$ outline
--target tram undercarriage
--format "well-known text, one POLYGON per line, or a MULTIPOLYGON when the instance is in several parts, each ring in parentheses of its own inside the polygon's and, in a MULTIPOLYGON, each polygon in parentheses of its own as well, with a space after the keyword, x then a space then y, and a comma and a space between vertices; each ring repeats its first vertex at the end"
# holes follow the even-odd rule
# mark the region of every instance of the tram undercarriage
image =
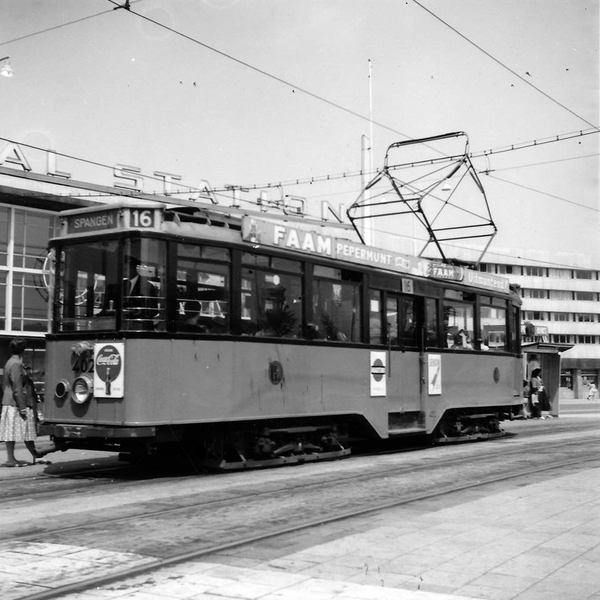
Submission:
POLYGON ((473 413, 462 410, 448 410, 444 415, 440 422, 435 429, 433 435, 433 440, 434 444, 457 443, 471 441, 475 441, 500 437, 504 436, 505 432, 500 426, 500 417, 498 413, 494 412, 483 412, 473 413))
MULTIPOLYGON (((55 443, 67 447, 118 452, 121 460, 139 464, 190 464, 211 470, 226 471, 267 468, 340 459, 351 455, 351 443, 378 437, 362 418, 347 415, 337 417, 337 422, 281 421, 184 425, 166 425, 151 427, 104 428, 100 426, 48 426, 55 443)), ((462 443, 501 437, 505 434, 499 423, 507 416, 511 419, 510 406, 507 413, 501 412, 453 409, 446 412, 432 433, 428 435, 424 428, 419 435, 435 444, 462 443)), ((416 436, 414 428, 402 434, 397 432, 389 439, 416 436)))

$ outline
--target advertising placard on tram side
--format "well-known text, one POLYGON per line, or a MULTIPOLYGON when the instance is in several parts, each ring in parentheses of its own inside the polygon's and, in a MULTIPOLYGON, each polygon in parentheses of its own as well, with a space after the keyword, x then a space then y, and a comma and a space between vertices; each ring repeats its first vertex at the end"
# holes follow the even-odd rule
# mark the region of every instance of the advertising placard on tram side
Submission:
POLYGON ((289 223, 279 223, 253 218, 245 218, 242 225, 242 233, 243 239, 256 245, 264 245, 292 250, 302 253, 336 259, 367 266, 384 268, 391 271, 423 276, 427 276, 429 260, 405 255, 378 248, 367 246, 347 240, 324 235, 318 232, 297 227, 289 223))
POLYGON ((124 344, 120 342, 115 342, 111 343, 96 343, 94 347, 94 395, 97 397, 110 398, 122 398, 124 395, 124 344))
POLYGON ((438 354, 428 354, 427 372, 428 376, 428 395, 441 395, 442 391, 442 357, 438 354))
POLYGON ((386 396, 387 392, 386 385, 386 366, 387 356, 386 352, 376 351, 372 351, 370 354, 370 397, 379 397, 386 396))
POLYGON ((509 280, 495 274, 477 271, 460 266, 449 265, 423 258, 405 255, 378 248, 367 246, 347 240, 333 237, 287 222, 279 223, 253 217, 244 217, 242 224, 242 238, 256 246, 263 245, 291 250, 315 256, 320 256, 368 266, 381 268, 398 273, 409 274, 439 280, 464 283, 471 286, 505 293, 509 292, 509 280))

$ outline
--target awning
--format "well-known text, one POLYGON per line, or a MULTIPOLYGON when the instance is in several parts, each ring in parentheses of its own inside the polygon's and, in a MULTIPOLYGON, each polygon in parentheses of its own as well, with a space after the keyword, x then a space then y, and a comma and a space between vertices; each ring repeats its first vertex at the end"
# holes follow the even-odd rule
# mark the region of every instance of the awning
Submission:
POLYGON ((541 342, 527 342, 522 344, 522 350, 526 353, 531 353, 533 352, 541 354, 561 354, 569 350, 575 346, 573 344, 541 342))

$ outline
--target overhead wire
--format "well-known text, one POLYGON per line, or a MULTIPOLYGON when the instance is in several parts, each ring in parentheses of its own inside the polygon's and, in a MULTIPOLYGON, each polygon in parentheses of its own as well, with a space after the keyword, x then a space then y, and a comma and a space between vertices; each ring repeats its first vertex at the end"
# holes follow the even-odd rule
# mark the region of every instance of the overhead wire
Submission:
MULTIPOLYGON (((33 37, 63 28, 71 25, 80 23, 93 18, 111 13, 116 9, 113 8, 90 15, 54 26, 27 34, 5 41, 0 41, 0 46, 21 41, 33 37)), ((135 4, 144 1, 142 0, 131 0, 131 4, 135 4)))
MULTIPOLYGON (((253 70, 261 74, 361 119, 366 120, 383 128, 410 139, 407 135, 384 124, 373 121, 368 117, 329 100, 246 62, 146 16, 131 9, 131 5, 141 1, 137 0, 120 4, 114 0, 108 1, 116 6, 109 11, 105 11, 11 40, 16 41, 30 37, 105 14, 120 8, 125 9, 138 17, 154 24, 235 62, 253 70)), ((520 144, 515 144, 501 148, 469 153, 470 158, 482 157, 555 142, 593 133, 598 133, 598 127, 584 119, 563 105, 556 102, 563 108, 592 126, 592 130, 576 132, 520 144)), ((353 172, 344 172, 340 174, 317 176, 283 182, 232 186, 237 189, 263 189, 329 181, 339 179, 376 174, 377 170, 367 171, 361 170, 353 172)), ((413 0, 417 5, 430 14, 500 65, 550 99, 556 101, 465 36, 416 0, 413 0)), ((198 192, 205 190, 174 181, 170 181, 171 185, 182 189, 171 193, 175 195, 198 192)), ((113 170, 113 166, 57 152, 55 154, 71 159, 113 170)), ((163 182, 162 178, 139 173, 140 177, 163 182)), ((231 190, 232 187, 221 189, 216 188, 210 191, 216 194, 231 190)), ((491 170, 483 171, 488 176, 491 170)), ((13 143, 18 143, 11 140, 1 138, 13 143)), ((35 148, 35 146, 24 144, 23 145, 35 148)), ((1 45, 9 42, 2 42, 1 45)), ((537 190, 531 190, 543 193, 537 190)))
MULTIPOLYGON (((212 46, 180 31, 133 10, 128 7, 126 11, 136 16, 200 46, 240 65, 250 69, 279 83, 289 87, 293 90, 304 94, 351 115, 406 138, 411 139, 408 135, 377 121, 374 121, 369 117, 335 102, 273 74, 212 46)), ((114 0, 107 0, 111 3, 120 8, 127 8, 114 0)))
POLYGON ((536 86, 490 53, 463 34, 458 30, 425 6, 417 0, 413 0, 414 3, 454 32, 467 42, 476 48, 492 60, 508 71, 520 80, 557 105, 593 128, 598 129, 598 125, 591 122, 575 112, 536 86))
POLYGON ((518 187, 550 197, 582 208, 596 212, 600 212, 600 209, 595 207, 590 206, 580 203, 546 192, 521 184, 499 177, 493 175, 488 173, 484 173, 489 177, 509 184, 518 187))

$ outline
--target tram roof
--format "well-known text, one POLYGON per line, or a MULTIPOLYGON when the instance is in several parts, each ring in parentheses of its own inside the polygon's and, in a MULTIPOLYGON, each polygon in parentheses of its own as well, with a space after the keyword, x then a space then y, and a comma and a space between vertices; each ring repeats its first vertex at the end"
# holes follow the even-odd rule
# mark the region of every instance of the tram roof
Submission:
MULTIPOLYGON (((192 201, 163 202, 137 198, 121 198, 108 205, 67 210, 60 214, 67 219, 65 226, 72 224, 74 229, 83 228, 79 231, 71 231, 76 235, 103 232, 113 227, 114 219, 110 214, 120 210, 160 210, 178 216, 165 221, 163 225, 153 224, 150 228, 158 228, 168 233, 180 235, 197 234, 196 227, 203 227, 203 238, 211 238, 208 232, 219 233, 219 239, 223 240, 225 231, 232 231, 225 238, 235 241, 231 236, 235 232, 245 242, 286 252, 365 267, 374 267, 399 275, 419 277, 503 293, 511 293, 509 280, 504 277, 471 269, 466 265, 443 263, 426 258, 406 255, 387 249, 368 246, 354 239, 354 229, 349 225, 307 218, 301 215, 278 214, 244 210, 236 207, 224 207, 192 201), (101 213, 105 214, 101 217, 95 217, 101 213)), ((131 226, 127 220, 125 227, 131 226)))

